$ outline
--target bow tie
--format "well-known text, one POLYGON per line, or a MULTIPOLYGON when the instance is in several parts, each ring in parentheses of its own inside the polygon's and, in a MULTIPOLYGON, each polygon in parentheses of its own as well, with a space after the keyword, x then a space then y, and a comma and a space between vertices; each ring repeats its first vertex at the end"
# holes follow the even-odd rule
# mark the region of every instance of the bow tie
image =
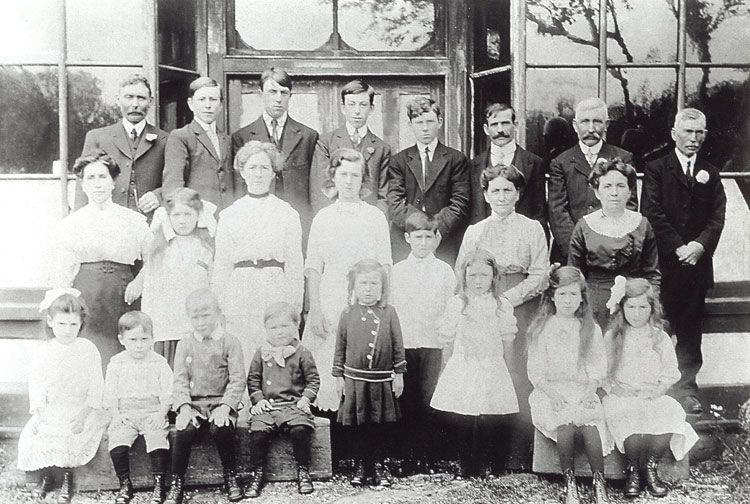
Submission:
POLYGON ((295 353, 296 347, 292 345, 280 346, 272 346, 269 344, 263 344, 261 347, 261 357, 263 361, 268 362, 272 360, 276 362, 281 367, 285 367, 285 359, 295 353))

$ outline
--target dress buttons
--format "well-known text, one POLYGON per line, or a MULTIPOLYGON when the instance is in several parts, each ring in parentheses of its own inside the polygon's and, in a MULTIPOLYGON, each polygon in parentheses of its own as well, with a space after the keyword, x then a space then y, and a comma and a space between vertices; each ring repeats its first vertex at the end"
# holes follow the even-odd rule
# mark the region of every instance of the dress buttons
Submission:
POLYGON ((367 360, 372 360, 373 356, 369 354, 366 356, 367 360))
POLYGON ((377 335, 377 331, 373 330, 372 332, 371 330, 371 334, 374 336, 377 335))
POLYGON ((267 381, 266 382, 267 385, 271 385, 273 383, 269 380, 267 381))
POLYGON ((380 324, 380 320, 378 319, 377 319, 374 321, 376 325, 379 324, 380 324))
POLYGON ((268 400, 270 401, 268 402, 273 403, 274 401, 274 399, 272 398, 268 400))
POLYGON ((367 312, 368 314, 372 314, 373 313, 372 309, 370 309, 368 308, 367 312))
POLYGON ((274 365, 270 362, 268 362, 268 367, 272 367, 274 365))
POLYGON ((367 320, 366 317, 363 316, 361 319, 361 321, 365 322, 367 320))
POLYGON ((194 388, 194 382, 191 381, 189 384, 190 388, 194 388))
POLYGON ((370 348, 374 348, 375 344, 374 346, 374 343, 370 342, 369 344, 368 342, 368 345, 370 348))

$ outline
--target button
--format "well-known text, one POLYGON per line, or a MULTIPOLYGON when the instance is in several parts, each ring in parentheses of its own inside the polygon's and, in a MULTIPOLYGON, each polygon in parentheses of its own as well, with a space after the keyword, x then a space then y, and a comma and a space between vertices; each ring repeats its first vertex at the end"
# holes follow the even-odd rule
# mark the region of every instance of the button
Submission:
POLYGON ((374 337, 375 336, 377 335, 377 331, 376 330, 372 330, 371 333, 374 337))
POLYGON ((194 382, 191 381, 189 384, 190 388, 194 388, 194 382))
POLYGON ((374 346, 374 343, 370 342, 369 344, 368 342, 368 345, 370 348, 374 348, 375 344, 374 346))
POLYGON ((274 365, 270 362, 268 362, 268 367, 272 367, 274 365))
POLYGON ((381 320, 377 319, 374 321, 376 325, 380 323, 380 321, 381 320))
POLYGON ((367 357, 366 355, 367 360, 372 360, 373 356, 368 354, 367 357))
POLYGON ((266 382, 267 385, 271 385, 273 383, 269 380, 267 381, 266 382))
POLYGON ((372 314, 373 313, 372 309, 368 308, 367 312, 368 314, 372 314))
POLYGON ((135 181, 131 181, 130 184, 132 186, 136 186, 136 182, 135 181))
POLYGON ((367 319, 367 318, 363 316, 361 319, 361 321, 365 322, 367 319))
POLYGON ((272 398, 268 400, 270 401, 268 402, 273 403, 274 401, 274 399, 272 398))

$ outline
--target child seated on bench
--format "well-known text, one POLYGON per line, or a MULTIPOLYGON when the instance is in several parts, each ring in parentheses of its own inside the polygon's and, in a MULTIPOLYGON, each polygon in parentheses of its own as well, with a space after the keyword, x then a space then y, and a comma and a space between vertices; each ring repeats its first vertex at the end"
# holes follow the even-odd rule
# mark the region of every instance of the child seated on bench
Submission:
POLYGON ((229 500, 233 502, 241 500, 243 496, 235 470, 235 429, 240 401, 245 388, 245 369, 241 347, 236 337, 225 332, 220 322, 222 316, 216 296, 209 289, 200 289, 189 294, 186 300, 186 307, 193 331, 180 340, 176 349, 174 365, 173 406, 178 413, 175 425, 176 433, 172 454, 172 484, 165 504, 181 504, 184 496, 183 486, 192 447, 201 432, 209 431, 214 439, 223 469, 226 493, 229 500))
POLYGON ((154 479, 154 490, 149 502, 153 504, 161 504, 164 498, 164 479, 169 458, 168 423, 166 416, 171 404, 172 382, 172 371, 166 359, 154 351, 153 323, 148 315, 139 311, 131 311, 122 315, 118 322, 118 338, 125 350, 115 355, 108 364, 105 382, 104 407, 109 409, 112 419, 108 429, 110 455, 120 484, 120 490, 116 497, 115 504, 128 504, 132 498, 132 487, 130 476, 129 450, 140 434, 144 437, 154 479))
POLYGON ((294 456, 298 466, 298 490, 301 495, 314 492, 309 471, 311 453, 311 439, 314 429, 314 418, 310 412, 310 403, 316 399, 320 384, 320 379, 312 353, 298 341, 299 314, 293 306, 283 301, 270 305, 263 315, 267 341, 256 351, 249 368, 247 383, 250 399, 252 403, 250 425, 250 453, 253 478, 244 495, 248 498, 258 497, 262 486, 268 449, 271 438, 279 432, 288 432, 292 440, 294 456))

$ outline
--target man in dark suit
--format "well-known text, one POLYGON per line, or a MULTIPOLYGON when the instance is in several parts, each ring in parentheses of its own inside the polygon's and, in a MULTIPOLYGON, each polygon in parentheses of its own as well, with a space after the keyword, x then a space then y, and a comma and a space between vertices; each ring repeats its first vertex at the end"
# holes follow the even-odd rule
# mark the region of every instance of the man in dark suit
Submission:
POLYGON ((367 83, 359 78, 344 85, 341 92, 341 110, 345 118, 346 124, 331 132, 323 134, 318 140, 310 174, 310 200, 314 214, 332 201, 324 194, 330 189, 327 170, 331 154, 341 148, 348 148, 360 151, 364 157, 369 171, 369 181, 362 185, 369 193, 363 200, 377 206, 388 216, 387 191, 387 181, 391 150, 390 146, 372 132, 367 126, 367 120, 374 107, 375 90, 367 83))
MULTIPOLYGON (((288 114, 288 107, 292 92, 292 79, 285 70, 278 68, 271 68, 262 73, 260 80, 260 90, 264 111, 258 119, 232 134, 232 148, 233 156, 248 142, 252 140, 274 143, 284 155, 285 165, 282 171, 278 173, 273 188, 275 195, 288 202, 299 213, 303 230, 303 239, 306 243, 312 218, 312 210, 310 204, 310 170, 318 135, 316 131, 292 119, 288 114)), ((238 171, 235 175, 235 184, 240 195, 246 194, 245 183, 238 171)))
POLYGON ((461 238, 469 217, 471 186, 468 161, 462 153, 439 142, 437 136, 443 122, 439 106, 430 98, 417 98, 406 105, 409 122, 417 141, 415 145, 405 149, 393 156, 389 171, 388 202, 392 221, 391 234, 394 262, 406 258, 410 250, 404 238, 406 217, 415 211, 421 211, 437 219, 441 242, 436 251, 437 256, 450 264, 454 265, 461 238))
MULTIPOLYGON (((589 98, 577 104, 573 125, 579 140, 578 144, 567 150, 554 159, 550 166, 550 178, 548 188, 548 214, 550 227, 557 247, 553 259, 566 264, 570 237, 575 225, 581 217, 601 207, 600 203, 587 183, 588 176, 596 160, 618 158, 627 163, 632 161, 632 154, 603 141, 609 123, 607 105, 599 98, 589 98)), ((627 207, 633 210, 638 210, 637 191, 634 186, 627 207)))
POLYGON ((497 165, 513 165, 524 175, 525 186, 516 205, 516 211, 520 214, 539 221, 548 235, 546 215, 546 203, 544 175, 541 169, 542 158, 520 147, 515 141, 517 124, 515 110, 507 104, 491 103, 486 107, 483 129, 490 142, 489 147, 472 160, 471 174, 472 184, 472 206, 471 223, 479 222, 491 214, 489 204, 485 201, 480 182, 480 175, 485 168, 497 165))
MULTIPOLYGON (((120 174, 116 180, 113 195, 114 202, 132 209, 140 211, 150 217, 152 213, 160 204, 162 193, 162 175, 167 133, 146 122, 146 114, 152 102, 152 92, 148 79, 142 75, 134 74, 129 76, 121 83, 117 98, 117 103, 122 115, 122 120, 112 125, 92 130, 86 134, 82 154, 103 150, 117 163, 120 169, 120 174)), ((87 197, 83 192, 79 181, 76 186, 75 208, 79 208, 87 203, 87 197)))
POLYGON ((194 115, 193 121, 187 125, 171 132, 168 139, 165 156, 164 179, 164 188, 165 196, 172 190, 182 187, 188 187, 197 191, 202 199, 212 202, 217 206, 217 213, 232 204, 235 199, 233 168, 231 162, 229 136, 217 128, 216 121, 223 106, 223 92, 217 81, 208 77, 201 77, 190 83, 187 103, 194 115))
POLYGON ((702 407, 696 396, 697 388, 695 378, 703 363, 701 350, 702 336, 701 326, 707 289, 713 286, 713 274, 712 257, 719 241, 725 220, 726 196, 717 168, 697 156, 707 133, 705 115, 697 109, 685 108, 677 114, 671 134, 676 146, 674 151, 646 165, 643 187, 642 212, 649 220, 656 236, 661 274, 661 297, 667 320, 677 340, 676 350, 681 379, 673 388, 673 393, 680 401, 687 414, 701 414, 702 407))

